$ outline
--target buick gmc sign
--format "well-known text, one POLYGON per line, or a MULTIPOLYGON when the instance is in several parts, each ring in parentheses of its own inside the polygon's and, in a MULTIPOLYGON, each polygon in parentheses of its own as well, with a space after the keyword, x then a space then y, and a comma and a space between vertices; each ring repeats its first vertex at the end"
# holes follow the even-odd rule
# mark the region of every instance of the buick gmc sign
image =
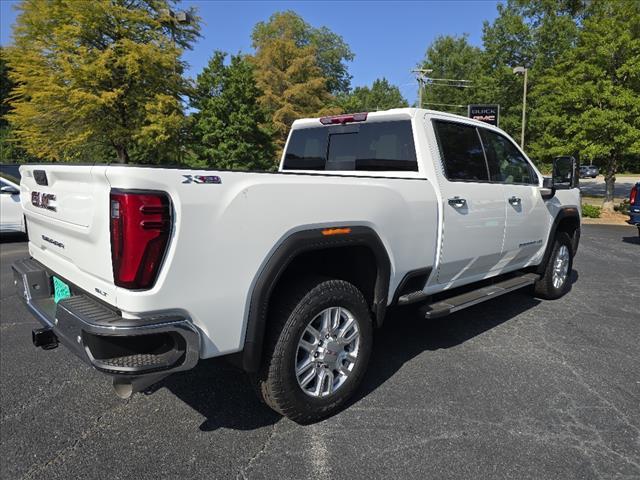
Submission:
POLYGON ((495 126, 499 126, 499 105, 468 105, 468 117, 477 120, 485 122, 495 126))

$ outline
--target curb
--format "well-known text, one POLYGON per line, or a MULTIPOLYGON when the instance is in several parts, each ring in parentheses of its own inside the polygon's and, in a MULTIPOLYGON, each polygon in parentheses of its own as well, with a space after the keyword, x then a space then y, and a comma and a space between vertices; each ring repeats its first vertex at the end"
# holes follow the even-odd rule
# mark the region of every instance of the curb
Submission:
POLYGON ((601 218, 588 218, 582 217, 582 225, 604 225, 623 226, 634 227, 627 223, 623 220, 605 219, 601 218))

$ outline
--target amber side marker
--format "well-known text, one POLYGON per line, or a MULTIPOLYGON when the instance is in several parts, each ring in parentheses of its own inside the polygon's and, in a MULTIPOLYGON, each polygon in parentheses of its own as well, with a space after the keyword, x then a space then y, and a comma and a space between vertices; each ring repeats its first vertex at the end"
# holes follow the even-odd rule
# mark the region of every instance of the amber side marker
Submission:
POLYGON ((322 230, 322 235, 327 236, 338 235, 342 235, 351 233, 351 228, 330 228, 322 230))

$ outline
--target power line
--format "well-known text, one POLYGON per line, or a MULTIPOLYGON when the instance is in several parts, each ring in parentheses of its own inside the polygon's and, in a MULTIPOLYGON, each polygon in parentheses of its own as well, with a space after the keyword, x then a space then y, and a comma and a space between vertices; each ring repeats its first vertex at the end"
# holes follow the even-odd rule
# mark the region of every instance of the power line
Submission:
POLYGON ((436 103, 430 102, 430 105, 437 106, 443 106, 461 108, 468 108, 468 106, 466 105, 451 104, 441 103, 436 103))
MULTIPOLYGON (((428 76, 434 71, 431 69, 415 69, 411 71, 416 74, 419 88, 419 108, 422 108, 423 102, 423 91, 425 86, 428 85, 443 87, 466 88, 474 88, 473 81, 465 79, 435 78, 428 76)), ((456 105, 438 104, 444 106, 448 106, 463 107, 456 105)))

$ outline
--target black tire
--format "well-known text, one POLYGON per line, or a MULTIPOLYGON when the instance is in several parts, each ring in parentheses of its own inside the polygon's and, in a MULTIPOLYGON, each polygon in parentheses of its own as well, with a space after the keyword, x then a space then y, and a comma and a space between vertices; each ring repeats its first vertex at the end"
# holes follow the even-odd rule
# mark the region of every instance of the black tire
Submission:
POLYGON ((574 251, 571 238, 569 235, 563 232, 558 232, 554 240, 554 245, 546 265, 542 276, 535 284, 534 292, 536 296, 545 299, 556 299, 561 297, 569 291, 571 284, 570 278, 572 270, 574 251), (554 265, 563 246, 568 249, 568 270, 563 282, 557 286, 553 282, 554 265))
POLYGON ((310 423, 334 414, 341 409, 359 386, 365 373, 371 352, 373 339, 372 322, 367 304, 361 292, 353 285, 345 281, 316 277, 290 283, 280 290, 282 295, 275 299, 271 307, 264 357, 260 371, 256 379, 256 386, 263 401, 277 412, 299 423, 310 423), (313 397, 304 392, 296 377, 295 370, 299 341, 309 323, 322 311, 335 305, 348 309, 354 316, 360 332, 360 345, 353 369, 339 389, 324 397, 313 397))

